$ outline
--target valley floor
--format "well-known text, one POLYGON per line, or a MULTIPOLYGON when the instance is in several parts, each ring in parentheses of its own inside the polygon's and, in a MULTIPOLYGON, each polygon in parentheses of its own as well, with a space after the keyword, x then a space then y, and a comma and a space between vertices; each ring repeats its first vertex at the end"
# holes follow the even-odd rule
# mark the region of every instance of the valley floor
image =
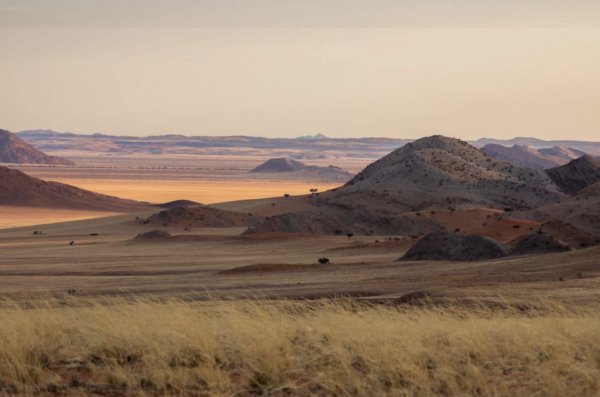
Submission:
POLYGON ((597 260, 600 247, 544 256, 510 257, 496 260, 475 262, 395 262, 412 246, 413 240, 401 237, 400 241, 385 241, 385 237, 356 237, 291 234, 268 234, 240 236, 245 228, 202 228, 186 231, 181 227, 164 227, 174 237, 163 239, 135 239, 136 235, 157 228, 137 221, 135 216, 146 217, 151 213, 126 215, 40 226, 0 230, 0 245, 2 252, 0 259, 0 294, 11 296, 39 294, 62 295, 72 288, 81 296, 147 294, 166 296, 189 296, 199 300, 214 297, 243 297, 263 294, 270 297, 311 298, 344 295, 372 299, 395 298, 417 290, 436 298, 526 301, 532 296, 580 302, 595 301, 600 295, 600 264, 597 260), (317 258, 330 258, 330 265, 318 265, 317 258), (33 231, 42 231, 42 235, 34 235, 33 231))

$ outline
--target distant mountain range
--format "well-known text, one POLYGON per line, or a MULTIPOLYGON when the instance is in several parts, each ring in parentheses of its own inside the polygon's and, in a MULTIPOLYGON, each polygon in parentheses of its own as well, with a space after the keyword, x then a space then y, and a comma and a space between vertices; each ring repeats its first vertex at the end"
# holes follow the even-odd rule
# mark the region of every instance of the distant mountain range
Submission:
MULTIPOLYGON (((379 158, 415 140, 413 139, 372 138, 330 138, 322 134, 302 136, 294 139, 286 138, 269 138, 245 136, 186 136, 178 134, 144 137, 103 135, 98 133, 90 135, 57 132, 50 130, 29 130, 16 133, 21 139, 45 152, 64 151, 87 151, 100 153, 131 154, 136 153, 164 155, 176 154, 219 155, 253 155, 265 157, 284 157, 296 159, 321 159, 343 157, 374 159, 379 158)), ((534 138, 519 137, 507 140, 484 138, 468 142, 478 149, 489 145, 494 145, 506 155, 507 151, 497 147, 498 145, 526 151, 523 147, 527 147, 537 152, 532 154, 550 161, 542 161, 537 167, 549 168, 551 164, 561 165, 566 162, 556 161, 555 157, 561 157, 568 161, 566 157, 583 153, 600 157, 600 142, 574 141, 546 141, 534 138)))
POLYGON ((521 137, 518 137, 506 140, 502 140, 490 138, 482 138, 475 141, 469 141, 475 148, 481 148, 489 144, 495 144, 505 146, 515 146, 513 145, 526 146, 535 149, 558 147, 564 147, 578 150, 593 155, 600 155, 600 142, 581 141, 571 140, 556 140, 546 141, 535 138, 521 137))
POLYGON ((313 136, 310 135, 302 136, 295 139, 302 139, 317 140, 332 139, 320 133, 313 136))
POLYGON ((241 136, 216 137, 212 136, 186 136, 173 134, 147 137, 115 136, 99 134, 87 135, 57 132, 50 130, 30 130, 17 133, 20 138, 42 150, 50 152, 57 151, 75 151, 124 154, 148 154, 165 155, 182 154, 239 156, 244 155, 252 155, 264 157, 293 157, 311 159, 335 158, 341 156, 345 157, 375 159, 413 140, 407 139, 377 138, 360 138, 342 139, 328 138, 321 134, 310 137, 301 137, 296 139, 241 136))
POLYGON ((479 150, 495 158, 507 161, 520 166, 535 169, 549 169, 564 165, 570 161, 586 155, 586 153, 576 149, 557 146, 550 148, 536 150, 527 146, 519 145, 514 145, 510 147, 494 144, 487 144, 479 150))

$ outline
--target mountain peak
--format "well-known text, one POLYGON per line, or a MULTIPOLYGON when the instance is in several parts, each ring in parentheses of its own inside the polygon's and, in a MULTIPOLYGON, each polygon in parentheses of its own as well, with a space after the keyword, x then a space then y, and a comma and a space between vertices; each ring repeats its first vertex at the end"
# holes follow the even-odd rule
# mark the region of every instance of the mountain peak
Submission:
POLYGON ((312 136, 311 135, 301 136, 295 139, 304 139, 319 140, 330 139, 330 138, 321 133, 317 133, 319 134, 312 136))

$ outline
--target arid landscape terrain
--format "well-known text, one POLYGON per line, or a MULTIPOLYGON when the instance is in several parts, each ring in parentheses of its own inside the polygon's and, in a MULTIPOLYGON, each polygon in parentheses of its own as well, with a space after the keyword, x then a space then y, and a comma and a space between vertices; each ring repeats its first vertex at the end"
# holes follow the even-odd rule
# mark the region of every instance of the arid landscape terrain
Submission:
POLYGON ((587 395, 598 391, 600 351, 595 347, 600 264, 600 161, 584 153, 569 150, 554 167, 530 167, 533 149, 529 149, 524 163, 478 149, 464 141, 436 135, 405 143, 372 162, 361 156, 339 154, 334 158, 276 157, 274 152, 233 155, 114 153, 52 148, 73 165, 7 163, 0 167, 0 296, 2 349, 0 354, 2 389, 14 393, 103 394, 188 393, 202 395, 351 395, 506 395, 510 394, 587 395), (197 330, 200 334, 180 333, 157 351, 151 341, 163 338, 176 327, 197 330), (442 338, 451 348, 443 356, 432 351, 442 338), (261 334, 267 323, 271 333, 261 334))
POLYGON ((600 28, 600 3, 587 0, 555 1, 363 1, 238 0, 218 1, 164 0, 0 1, 0 314, 0 397, 600 397, 600 28))
MULTIPOLYGON (((600 163, 587 156, 548 171, 528 169, 493 158, 459 140, 437 136, 414 141, 377 161, 343 183, 302 171, 328 168, 315 161, 308 166, 295 160, 271 160, 256 166, 256 158, 236 157, 227 166, 223 158, 187 159, 189 163, 166 157, 121 158, 108 168, 109 161, 96 156, 71 158, 79 165, 62 167, 20 166, 3 169, 3 193, 4 229, 0 231, 3 249, 2 268, 4 282, 0 291, 8 295, 26 293, 59 295, 69 289, 76 289, 79 295, 114 295, 125 291, 176 296, 187 293, 225 297, 259 293, 275 297, 311 297, 341 295, 394 298, 416 291, 445 298, 499 299, 508 287, 512 299, 542 293, 555 298, 594 300, 594 260, 600 235, 598 226, 600 163), (499 243, 503 254, 486 262, 486 252, 466 254, 461 261, 440 266, 421 255, 423 263, 395 262, 428 233, 483 236, 499 243), (536 250, 535 236, 543 236, 551 243, 547 248, 536 250), (191 200, 185 208, 176 203, 157 206, 175 200, 191 200), (144 236, 155 229, 166 232, 168 236, 144 236), (69 185, 111 194, 105 197, 69 185), (318 258, 328 258, 329 264, 317 264, 318 258), (167 166, 149 166, 152 160, 167 166), (522 283, 531 285, 513 290, 522 283)), ((352 169, 360 164, 347 159, 340 162, 352 169)), ((439 241, 424 250, 444 249, 439 241)), ((452 261, 442 253, 437 259, 452 261)))

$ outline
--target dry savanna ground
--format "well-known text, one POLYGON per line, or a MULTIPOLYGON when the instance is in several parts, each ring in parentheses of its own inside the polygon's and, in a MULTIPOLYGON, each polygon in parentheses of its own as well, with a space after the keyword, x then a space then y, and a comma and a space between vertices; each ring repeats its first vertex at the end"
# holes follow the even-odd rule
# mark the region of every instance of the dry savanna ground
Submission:
MULTIPOLYGON (((134 219, 151 215, 144 213, 0 231, 0 319, 0 392, 13 395, 208 396, 513 396, 592 396, 600 393, 600 325, 598 248, 538 257, 523 257, 477 262, 394 262, 412 245, 412 240, 386 241, 381 237, 346 237, 274 234, 240 236, 241 228, 206 228, 186 232, 180 227, 167 227, 173 238, 142 240, 133 237, 149 228, 134 219), (329 257, 331 265, 316 264, 319 257, 329 257)), ((244 202, 243 206, 260 208, 262 203, 244 202)))
MULTIPOLYGON (((276 234, 240 235, 246 228, 196 228, 186 231, 187 224, 145 225, 134 218, 146 218, 150 212, 62 223, 0 230, 0 245, 2 249, 0 260, 0 293, 15 296, 23 294, 61 294, 73 288, 81 295, 113 295, 126 293, 148 293, 166 296, 180 296, 184 294, 225 297, 240 297, 261 292, 270 297, 327 297, 337 295, 377 298, 396 298, 414 291, 421 291, 433 296, 456 299, 473 298, 493 300, 507 296, 516 301, 526 301, 533 296, 581 302, 593 301, 598 298, 599 247, 551 255, 510 257, 498 260, 467 262, 395 262, 417 241, 401 235, 397 241, 375 236, 364 237, 322 236, 307 234, 276 234), (173 237, 160 239, 135 239, 137 235, 157 228, 167 230, 173 237), (317 265, 317 259, 327 257, 331 263, 327 265, 317 265)), ((285 210, 283 197, 274 207, 263 201, 248 201, 240 203, 258 216, 260 207, 270 211, 285 210)))
POLYGON ((380 304, 349 300, 303 302, 252 300, 197 302, 171 299, 159 301, 148 298, 89 300, 68 295, 63 298, 0 303, 0 386, 5 393, 29 395, 87 395, 288 396, 593 396, 600 392, 600 349, 597 343, 600 327, 599 306, 573 307, 551 302, 534 301, 527 309, 506 307, 491 308, 476 302, 460 305, 449 302, 443 306, 435 306, 426 301, 418 305, 396 303, 380 304))

